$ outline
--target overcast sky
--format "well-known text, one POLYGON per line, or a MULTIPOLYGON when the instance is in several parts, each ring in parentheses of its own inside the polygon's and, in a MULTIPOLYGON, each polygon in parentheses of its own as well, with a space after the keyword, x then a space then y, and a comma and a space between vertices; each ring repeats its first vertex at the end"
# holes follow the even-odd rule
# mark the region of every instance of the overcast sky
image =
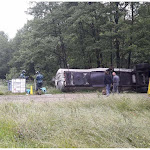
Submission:
POLYGON ((18 29, 21 29, 27 21, 28 18, 28 20, 32 18, 32 16, 25 14, 25 12, 29 6, 29 1, 31 0, 0 0, 0 31, 4 31, 8 36, 10 38, 16 37, 15 36, 15 35, 18 29))

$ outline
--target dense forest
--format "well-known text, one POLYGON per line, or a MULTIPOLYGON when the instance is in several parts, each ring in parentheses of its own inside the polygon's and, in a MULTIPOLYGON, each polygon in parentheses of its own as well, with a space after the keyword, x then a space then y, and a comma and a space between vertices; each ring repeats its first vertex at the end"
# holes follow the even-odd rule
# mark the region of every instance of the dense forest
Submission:
POLYGON ((39 70, 44 75, 45 79, 50 81, 55 74, 58 68, 86 68, 109 67, 111 66, 121 68, 132 68, 136 64, 146 62, 150 63, 150 39, 149 41, 150 33, 150 3, 146 2, 108 2, 104 3, 100 2, 32 2, 26 13, 31 15, 35 18, 27 22, 22 29, 18 30, 17 34, 13 39, 9 40, 8 36, 1 30, 0 35, 0 79, 9 79, 18 77, 22 70, 25 70, 32 80, 36 70, 39 70))

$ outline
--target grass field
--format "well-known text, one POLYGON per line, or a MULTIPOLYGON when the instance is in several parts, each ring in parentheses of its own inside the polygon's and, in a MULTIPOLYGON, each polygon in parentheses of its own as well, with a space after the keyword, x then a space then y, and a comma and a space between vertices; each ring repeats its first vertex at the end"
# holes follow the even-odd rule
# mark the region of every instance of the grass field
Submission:
POLYGON ((43 102, 36 102, 31 100, 29 103, 21 102, 15 102, 1 101, 0 108, 0 147, 3 148, 92 148, 136 148, 146 148, 150 147, 150 98, 145 94, 128 94, 112 95, 108 97, 98 94, 96 98, 90 98, 86 97, 81 99, 77 98, 71 101, 63 100, 65 101, 43 102))
MULTIPOLYGON (((15 94, 9 91, 8 90, 8 86, 6 81, 4 81, 0 80, 0 95, 13 95, 15 94)), ((43 85, 43 87, 46 87, 46 93, 49 94, 58 94, 62 93, 62 92, 54 87, 51 86, 43 85)), ((27 82, 26 85, 26 89, 30 89, 31 85, 32 86, 34 91, 35 91, 34 86, 34 82, 27 82)), ((14 95, 18 94, 19 95, 24 95, 27 93, 19 93, 21 94, 17 93, 14 95)))

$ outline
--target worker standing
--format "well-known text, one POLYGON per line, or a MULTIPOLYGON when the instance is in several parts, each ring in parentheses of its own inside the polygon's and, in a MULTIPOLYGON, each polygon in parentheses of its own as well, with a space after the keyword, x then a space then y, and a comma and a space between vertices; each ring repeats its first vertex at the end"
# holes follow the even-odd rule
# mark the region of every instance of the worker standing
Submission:
POLYGON ((21 73, 19 78, 24 79, 26 79, 25 73, 27 72, 24 70, 22 70, 22 73, 21 73))
POLYGON ((37 76, 36 74, 36 89, 37 93, 39 89, 40 90, 42 88, 43 82, 43 75, 39 73, 41 72, 37 71, 36 72, 37 76))
POLYGON ((118 88, 120 80, 119 76, 115 74, 117 73, 114 72, 112 73, 113 77, 113 93, 119 93, 118 88))
POLYGON ((104 79, 104 83, 106 87, 106 95, 109 96, 110 92, 111 85, 112 83, 112 79, 111 75, 110 75, 108 70, 106 70, 105 73, 104 79))

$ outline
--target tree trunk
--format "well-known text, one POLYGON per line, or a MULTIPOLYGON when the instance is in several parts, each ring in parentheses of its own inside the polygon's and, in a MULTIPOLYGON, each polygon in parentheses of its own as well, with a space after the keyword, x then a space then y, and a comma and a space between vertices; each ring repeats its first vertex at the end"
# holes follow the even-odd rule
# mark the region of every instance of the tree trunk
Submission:
POLYGON ((99 68, 101 64, 100 61, 100 56, 99 51, 100 50, 96 49, 96 56, 97 68, 99 68))
MULTIPOLYGON (((120 43, 117 37, 115 40, 116 54, 116 64, 118 69, 120 66, 120 48, 119 50, 120 43)), ((118 8, 119 2, 115 2, 116 6, 116 12, 114 18, 115 16, 115 22, 117 26, 118 24, 119 19, 119 15, 118 8)), ((118 31, 118 25, 115 30, 116 34, 118 31)))
POLYGON ((86 55, 85 57, 85 52, 83 42, 84 44, 84 39, 85 35, 82 22, 79 22, 79 30, 80 28, 79 33, 80 40, 79 40, 81 48, 82 55, 83 59, 84 67, 86 68, 87 67, 85 61, 86 55))
POLYGON ((116 40, 116 60, 117 68, 120 68, 120 55, 119 46, 119 42, 117 38, 116 40))
POLYGON ((67 59, 65 47, 63 40, 60 34, 59 36, 61 44, 61 48, 62 54, 63 58, 62 56, 63 60, 62 59, 63 62, 63 67, 66 68, 67 68, 67 59))
POLYGON ((89 62, 88 60, 89 64, 88 62, 88 68, 92 68, 92 61, 90 55, 89 58, 89 62))
POLYGON ((110 31, 111 35, 110 44, 111 53, 110 51, 110 61, 112 67, 113 65, 113 51, 112 53, 113 49, 112 40, 113 42, 112 37, 112 28, 110 31))
MULTIPOLYGON (((131 47, 133 43, 132 39, 133 29, 134 15, 134 6, 132 1, 131 3, 132 17, 131 25, 131 29, 130 34, 131 32, 130 41, 130 45, 131 47)), ((128 61, 128 68, 132 67, 131 66, 131 50, 129 50, 128 61)))
POLYGON ((67 68, 67 58, 66 54, 65 45, 63 40, 63 36, 62 38, 61 33, 62 35, 61 30, 62 29, 58 28, 59 32, 59 39, 61 44, 60 45, 61 52, 62 56, 61 58, 62 58, 63 67, 66 68, 67 68))
MULTIPOLYGON (((94 37, 94 43, 96 43, 96 41, 99 41, 99 35, 98 31, 95 26, 93 22, 91 25, 93 37, 94 37)), ((102 59, 102 55, 100 53, 100 49, 97 49, 96 47, 95 52, 96 60, 97 68, 99 68, 101 66, 102 60, 100 60, 100 54, 102 59)), ((96 17, 95 18, 96 20, 96 17)))

